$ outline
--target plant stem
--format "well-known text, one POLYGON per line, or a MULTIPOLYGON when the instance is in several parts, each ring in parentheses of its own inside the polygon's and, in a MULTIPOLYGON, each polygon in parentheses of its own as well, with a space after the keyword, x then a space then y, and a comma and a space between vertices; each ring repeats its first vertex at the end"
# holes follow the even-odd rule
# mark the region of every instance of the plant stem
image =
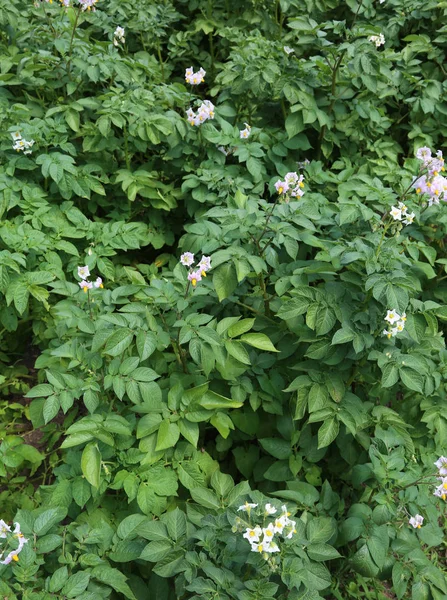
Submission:
POLYGON ((68 52, 67 69, 68 78, 71 80, 71 71, 72 55, 72 51, 75 33, 82 8, 83 7, 79 6, 75 19, 71 36, 69 50, 68 52))

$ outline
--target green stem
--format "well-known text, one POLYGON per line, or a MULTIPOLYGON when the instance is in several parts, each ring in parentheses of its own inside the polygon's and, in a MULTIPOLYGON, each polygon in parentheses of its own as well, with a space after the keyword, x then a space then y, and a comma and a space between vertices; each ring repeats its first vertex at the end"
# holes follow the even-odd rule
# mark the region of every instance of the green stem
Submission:
POLYGON ((78 24, 79 18, 81 13, 82 7, 80 6, 77 11, 75 19, 71 36, 69 50, 68 49, 67 71, 68 77, 71 81, 71 71, 72 55, 72 51, 74 39, 75 32, 78 24))
POLYGON ((164 63, 161 52, 160 41, 161 40, 157 39, 157 52, 161 70, 162 79, 163 83, 165 80, 164 67, 164 63))

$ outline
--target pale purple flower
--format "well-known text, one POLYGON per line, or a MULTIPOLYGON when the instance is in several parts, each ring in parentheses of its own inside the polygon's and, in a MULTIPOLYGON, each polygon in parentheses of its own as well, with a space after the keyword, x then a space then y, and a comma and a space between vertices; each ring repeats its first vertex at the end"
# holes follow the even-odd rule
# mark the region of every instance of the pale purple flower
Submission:
POLYGON ((193 271, 188 274, 188 279, 192 284, 193 287, 195 287, 197 283, 198 282, 202 280, 202 275, 200 271, 198 269, 197 271, 193 271))
POLYGON ((180 260, 181 264, 185 266, 191 266, 194 262, 194 254, 190 252, 186 252, 181 255, 180 260))

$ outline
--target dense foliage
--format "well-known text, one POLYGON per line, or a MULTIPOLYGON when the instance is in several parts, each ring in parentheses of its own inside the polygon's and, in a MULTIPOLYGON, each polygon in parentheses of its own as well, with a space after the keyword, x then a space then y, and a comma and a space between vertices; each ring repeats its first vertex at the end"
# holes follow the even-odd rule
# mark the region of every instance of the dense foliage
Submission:
POLYGON ((447 431, 445 323, 447 319, 446 180, 442 157, 446 110, 447 2, 437 0, 65 0, 0 0, 0 149, 0 596, 13 600, 187 599, 202 600, 305 600, 357 598, 447 600, 446 557, 447 431))

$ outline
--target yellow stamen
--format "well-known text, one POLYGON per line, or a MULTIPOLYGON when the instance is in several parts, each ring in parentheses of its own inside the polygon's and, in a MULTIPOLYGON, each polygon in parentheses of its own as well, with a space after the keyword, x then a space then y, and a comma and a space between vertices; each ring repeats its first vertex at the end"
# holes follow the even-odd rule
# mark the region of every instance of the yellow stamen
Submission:
POLYGON ((274 536, 272 535, 274 534, 270 531, 266 531, 266 535, 270 537, 274 536))
POLYGON ((443 488, 447 490, 447 483, 443 483, 443 488))
POLYGON ((99 287, 102 288, 104 288, 103 284, 101 283, 99 287))
POLYGON ((304 184, 301 180, 301 182, 299 182, 299 186, 300 188, 304 188, 304 184))
POLYGON ((84 292, 86 293, 88 289, 88 287, 86 286, 84 286, 83 289, 84 292))
POLYGON ((281 194, 283 193, 283 188, 281 185, 278 190, 278 193, 281 194))
POLYGON ((389 340, 392 336, 392 334, 390 333, 388 334, 387 335, 387 336, 389 340))
POLYGON ((192 279, 191 281, 193 286, 196 286, 197 282, 197 281, 196 279, 192 279))
POLYGON ((201 271, 201 275, 204 277, 206 277, 206 272, 205 271, 201 271))
POLYGON ((434 176, 438 176, 438 172, 436 171, 434 171, 434 176))
POLYGON ((438 195, 439 195, 440 191, 439 190, 435 190, 435 194, 438 195))
POLYGON ((421 527, 420 523, 418 526, 417 524, 417 528, 421 528, 421 527))
POLYGON ((262 553, 261 552, 263 551, 263 547, 264 546, 260 545, 258 547, 258 552, 262 553))
POLYGON ((18 563, 19 559, 18 555, 13 555, 12 558, 16 563, 17 561, 18 563))

